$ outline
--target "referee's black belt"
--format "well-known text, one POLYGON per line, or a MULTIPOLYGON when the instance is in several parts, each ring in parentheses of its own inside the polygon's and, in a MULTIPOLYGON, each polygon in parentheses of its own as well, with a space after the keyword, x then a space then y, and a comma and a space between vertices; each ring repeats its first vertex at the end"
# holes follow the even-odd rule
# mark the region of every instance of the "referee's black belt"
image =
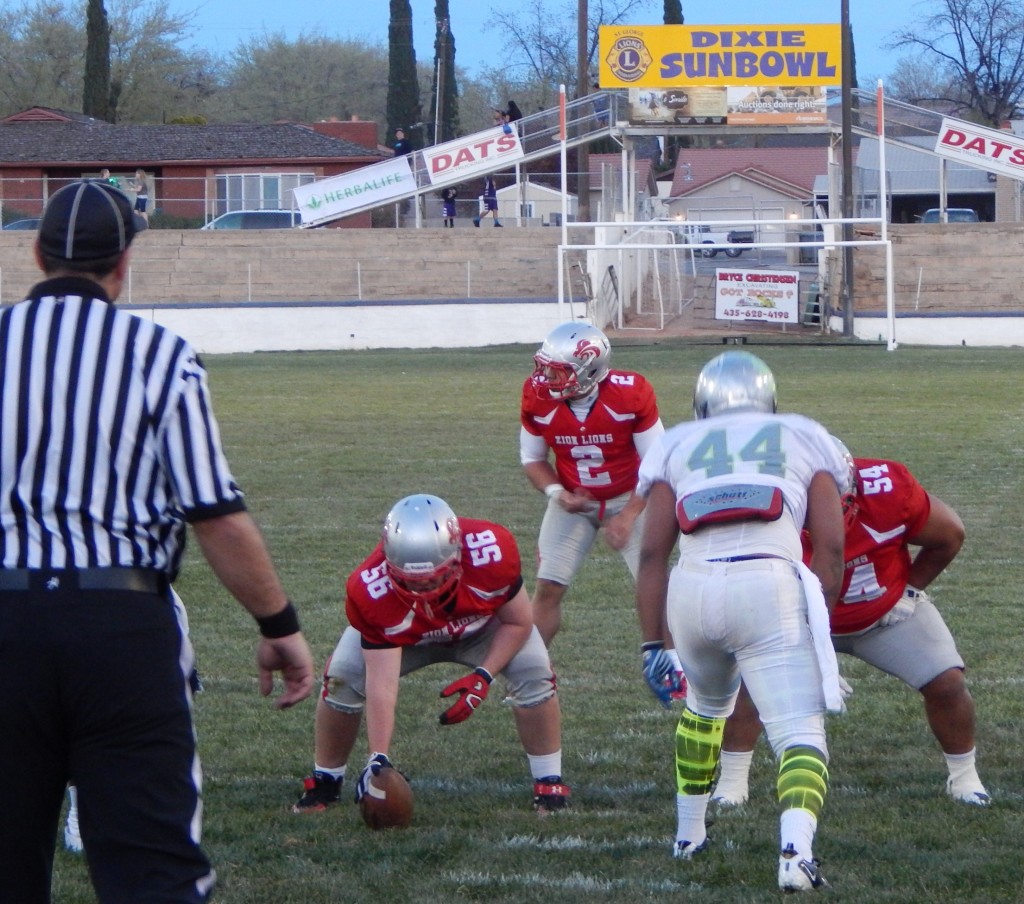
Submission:
POLYGON ((143 593, 160 594, 167 590, 169 583, 164 573, 151 569, 117 567, 72 569, 0 569, 0 592, 77 590, 90 591, 127 591, 143 593))

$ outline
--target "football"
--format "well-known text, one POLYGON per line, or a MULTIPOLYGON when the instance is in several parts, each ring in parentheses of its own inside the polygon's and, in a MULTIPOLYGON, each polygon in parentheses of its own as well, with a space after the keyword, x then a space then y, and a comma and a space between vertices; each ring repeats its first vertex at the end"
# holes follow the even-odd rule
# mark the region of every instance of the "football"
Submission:
POLYGON ((360 811, 365 824, 372 830, 406 827, 410 824, 413 810, 413 796, 411 788, 405 777, 394 768, 383 767, 379 774, 371 777, 367 792, 360 801, 360 811))

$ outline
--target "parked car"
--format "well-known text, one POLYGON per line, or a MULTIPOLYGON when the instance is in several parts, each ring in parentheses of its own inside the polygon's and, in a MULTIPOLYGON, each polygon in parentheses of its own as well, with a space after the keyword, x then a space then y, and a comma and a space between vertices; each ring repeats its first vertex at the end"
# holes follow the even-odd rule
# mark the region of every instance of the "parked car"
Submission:
POLYGON ((242 210, 228 212, 220 215, 200 228, 204 230, 215 230, 230 229, 235 230, 292 228, 298 226, 301 220, 299 212, 295 210, 242 210))
POLYGON ((37 230, 40 222, 40 218, 23 218, 5 224, 2 228, 5 230, 37 230))
MULTIPOLYGON (((979 217, 977 213, 974 209, 966 208, 946 208, 947 223, 958 223, 979 222, 979 217)), ((940 208, 933 208, 925 211, 920 220, 921 223, 942 223, 941 212, 940 208)))

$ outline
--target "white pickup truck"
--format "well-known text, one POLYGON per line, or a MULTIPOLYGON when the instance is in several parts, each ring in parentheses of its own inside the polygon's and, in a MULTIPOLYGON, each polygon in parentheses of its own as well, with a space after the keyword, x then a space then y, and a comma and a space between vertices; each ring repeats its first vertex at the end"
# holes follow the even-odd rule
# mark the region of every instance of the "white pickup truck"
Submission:
MULTIPOLYGON (((708 245, 721 243, 750 244, 754 242, 754 229, 732 229, 715 232, 709 224, 695 224, 673 219, 664 221, 664 225, 675 234, 677 242, 687 244, 695 244, 708 245)), ((721 249, 729 258, 738 258, 746 249, 740 248, 706 248, 701 251, 703 258, 714 258, 721 249)))
MULTIPOLYGON (((732 229, 725 231, 715 231, 707 224, 702 225, 681 223, 676 228, 676 234, 689 244, 707 244, 728 243, 737 244, 741 243, 750 244, 754 243, 754 233, 752 229, 732 229)), ((729 258, 738 258, 746 249, 739 248, 728 248, 722 249, 708 248, 702 250, 702 255, 706 258, 714 258, 721 249, 729 258)))

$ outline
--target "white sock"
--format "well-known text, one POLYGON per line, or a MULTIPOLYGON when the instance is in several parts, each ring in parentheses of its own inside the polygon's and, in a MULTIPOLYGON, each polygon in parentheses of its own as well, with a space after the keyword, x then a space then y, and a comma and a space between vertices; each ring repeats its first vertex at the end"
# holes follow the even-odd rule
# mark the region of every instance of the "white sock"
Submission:
POLYGON ((562 762, 562 752, 559 750, 553 753, 542 755, 527 755, 532 776, 536 780, 552 776, 561 776, 562 762))
POLYGON ((707 837, 705 817, 711 794, 691 795, 677 793, 676 797, 677 811, 677 824, 676 841, 685 841, 698 845, 707 837))
POLYGON ((817 825, 817 818, 808 811, 800 808, 791 808, 784 811, 780 817, 780 850, 784 850, 791 845, 797 852, 800 859, 810 860, 813 856, 813 841, 817 825))
POLYGON ((345 776, 347 764, 339 767, 325 767, 314 763, 314 771, 328 775, 335 779, 343 779, 345 776))
POLYGON ((966 779, 977 779, 980 785, 980 780, 977 775, 976 768, 976 747, 966 753, 960 754, 944 754, 950 777, 955 784, 966 779))
POLYGON ((716 793, 720 790, 742 790, 745 794, 748 789, 749 777, 754 751, 730 751, 722 750, 720 754, 720 774, 716 786, 716 793))
POLYGON ((69 807, 67 815, 67 825, 77 834, 79 830, 77 788, 73 785, 69 785, 67 791, 69 802, 69 807))

